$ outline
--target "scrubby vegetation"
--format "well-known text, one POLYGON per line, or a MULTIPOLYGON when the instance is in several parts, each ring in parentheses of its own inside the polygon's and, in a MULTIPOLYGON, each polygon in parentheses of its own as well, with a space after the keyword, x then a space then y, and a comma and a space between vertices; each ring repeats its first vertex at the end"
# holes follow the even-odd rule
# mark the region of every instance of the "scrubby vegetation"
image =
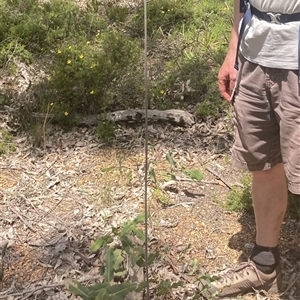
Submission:
MULTIPOLYGON (((18 71, 18 62, 22 62, 35 68, 41 67, 45 75, 33 84, 26 95, 30 94, 30 106, 33 111, 45 113, 49 104, 54 102, 53 111, 65 120, 67 115, 70 120, 73 113, 100 113, 117 109, 138 108, 143 107, 144 92, 143 81, 144 74, 143 55, 144 37, 143 33, 144 11, 140 1, 131 5, 118 1, 109 1, 87 0, 80 7, 75 1, 65 0, 38 1, 34 0, 0 0, 0 64, 3 71, 10 74, 18 71)), ((215 1, 153 0, 148 3, 149 66, 149 108, 165 109, 170 108, 187 108, 202 118, 218 115, 222 107, 217 88, 216 73, 227 47, 227 38, 230 26, 232 13, 230 9, 232 5, 220 0, 215 1)))

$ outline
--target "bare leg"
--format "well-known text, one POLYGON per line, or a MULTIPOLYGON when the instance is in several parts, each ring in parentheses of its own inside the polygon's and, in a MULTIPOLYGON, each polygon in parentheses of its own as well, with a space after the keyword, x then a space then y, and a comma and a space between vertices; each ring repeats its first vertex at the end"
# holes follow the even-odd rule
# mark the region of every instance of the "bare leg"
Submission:
POLYGON ((277 247, 281 225, 285 215, 287 204, 287 187, 285 174, 283 164, 279 164, 269 170, 252 172, 253 176, 252 193, 256 224, 256 241, 257 245, 268 247, 277 247))

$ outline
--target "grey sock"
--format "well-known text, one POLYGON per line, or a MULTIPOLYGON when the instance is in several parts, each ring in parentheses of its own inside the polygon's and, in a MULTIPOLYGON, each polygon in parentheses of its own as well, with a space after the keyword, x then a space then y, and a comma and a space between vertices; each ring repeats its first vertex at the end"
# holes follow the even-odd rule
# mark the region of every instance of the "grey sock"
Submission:
POLYGON ((258 269, 263 272, 263 273, 268 274, 272 273, 275 269, 280 261, 280 255, 278 246, 276 247, 265 247, 255 244, 254 248, 252 250, 250 258, 255 264, 258 269))

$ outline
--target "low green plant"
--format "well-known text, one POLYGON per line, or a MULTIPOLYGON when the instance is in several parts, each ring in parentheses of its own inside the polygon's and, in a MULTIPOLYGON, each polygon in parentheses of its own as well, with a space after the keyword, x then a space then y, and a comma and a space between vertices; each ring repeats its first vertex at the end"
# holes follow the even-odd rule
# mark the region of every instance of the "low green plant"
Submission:
MULTIPOLYGON (((112 233, 99 237, 91 246, 92 252, 102 252, 103 264, 100 268, 100 273, 103 279, 102 282, 91 286, 84 286, 78 282, 73 282, 69 283, 69 288, 71 292, 85 300, 94 300, 98 299, 105 300, 123 300, 131 292, 141 293, 146 286, 144 279, 143 272, 139 282, 133 282, 130 277, 129 268, 133 272, 148 265, 149 267, 159 256, 159 252, 150 252, 148 255, 148 260, 146 265, 144 245, 146 238, 143 229, 143 225, 145 221, 145 218, 142 214, 134 219, 127 221, 119 228, 112 228, 112 233)), ((162 281, 155 287, 160 296, 168 293, 172 288, 176 288, 184 285, 181 281, 171 284, 167 281, 162 281)))
POLYGON ((105 120, 99 122, 96 128, 96 133, 98 137, 101 141, 108 142, 115 136, 116 123, 112 121, 105 120))
POLYGON ((192 169, 182 166, 175 160, 172 152, 168 151, 166 154, 166 159, 170 165, 170 169, 164 169, 161 174, 157 174, 154 167, 150 167, 148 174, 149 178, 153 185, 153 196, 155 200, 164 206, 169 206, 173 204, 172 200, 167 192, 163 188, 160 180, 161 178, 165 181, 169 181, 172 180, 176 182, 178 178, 182 178, 182 176, 197 181, 201 181, 203 178, 203 173, 199 170, 194 168, 192 169))
POLYGON ((252 200, 251 189, 251 184, 252 180, 250 175, 247 175, 243 177, 241 181, 241 185, 237 185, 233 186, 228 195, 225 204, 225 208, 226 210, 238 212, 245 211, 253 212, 252 200))
POLYGON ((171 199, 170 201, 170 196, 162 190, 158 188, 155 188, 153 191, 153 195, 157 201, 165 207, 170 206, 172 203, 171 199))
POLYGON ((291 217, 297 220, 300 220, 300 195, 293 194, 289 192, 288 197, 288 212, 290 213, 291 217))
MULTIPOLYGON (((251 175, 247 175, 242 178, 240 185, 233 186, 228 195, 225 204, 225 208, 229 211, 240 212, 244 211, 253 212, 251 188, 252 178, 251 180, 251 175)), ((291 217, 297 220, 300 220, 300 195, 293 194, 289 192, 288 195, 288 211, 291 217)))
POLYGON ((7 131, 3 129, 0 129, 0 156, 2 155, 6 155, 11 153, 15 151, 16 150, 15 146, 13 142, 13 136, 7 131))

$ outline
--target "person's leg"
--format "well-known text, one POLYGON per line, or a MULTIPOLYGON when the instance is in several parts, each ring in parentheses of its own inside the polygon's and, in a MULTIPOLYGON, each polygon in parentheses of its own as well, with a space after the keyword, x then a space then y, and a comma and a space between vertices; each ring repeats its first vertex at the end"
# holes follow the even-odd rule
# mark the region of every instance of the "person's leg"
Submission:
MULTIPOLYGON (((273 93, 274 80, 270 80, 265 68, 241 59, 240 69, 237 81, 237 85, 233 102, 233 120, 235 135, 235 139, 232 149, 232 162, 235 167, 249 171, 253 174, 253 191, 252 195, 256 222, 256 242, 248 261, 240 263, 235 267, 231 268, 220 274, 220 280, 213 282, 205 295, 213 295, 218 294, 219 297, 227 297, 256 290, 263 290, 267 292, 279 292, 282 284, 278 242, 281 224, 285 214, 287 199, 287 187, 281 152, 280 137, 280 118, 275 110, 278 106, 276 100, 281 93, 273 93)), ((280 71, 274 70, 276 74, 280 71)))
POLYGON ((253 176, 252 187, 252 195, 256 225, 256 242, 254 247, 252 250, 250 258, 261 272, 266 274, 270 274, 277 268, 280 263, 280 256, 278 244, 281 226, 287 207, 287 187, 285 173, 283 164, 279 164, 268 170, 252 172, 253 176))
POLYGON ((285 174, 283 164, 279 164, 269 170, 252 172, 253 176, 252 189, 252 194, 256 225, 256 244, 265 247, 277 247, 282 222, 285 215, 287 204, 287 187, 285 174))

